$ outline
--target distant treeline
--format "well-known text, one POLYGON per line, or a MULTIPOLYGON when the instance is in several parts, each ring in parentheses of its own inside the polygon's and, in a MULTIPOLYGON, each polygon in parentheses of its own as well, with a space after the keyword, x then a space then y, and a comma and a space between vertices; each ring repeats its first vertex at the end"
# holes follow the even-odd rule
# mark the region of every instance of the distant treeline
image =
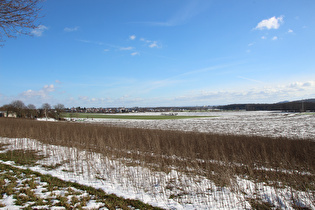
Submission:
POLYGON ((214 107, 218 109, 229 110, 239 110, 256 111, 260 110, 265 111, 272 111, 276 110, 292 112, 302 112, 309 111, 314 112, 315 110, 315 99, 310 99, 306 100, 303 100, 290 102, 286 102, 269 104, 233 104, 220 106, 214 107))

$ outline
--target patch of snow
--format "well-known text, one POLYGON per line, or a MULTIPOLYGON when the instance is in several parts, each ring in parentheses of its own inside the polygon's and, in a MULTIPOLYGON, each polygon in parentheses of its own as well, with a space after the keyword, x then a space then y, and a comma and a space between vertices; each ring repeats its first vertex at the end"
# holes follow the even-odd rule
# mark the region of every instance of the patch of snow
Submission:
POLYGON ((37 118, 38 121, 45 121, 56 122, 59 121, 53 118, 37 118))
POLYGON ((1 209, 15 210, 19 210, 21 207, 22 206, 18 206, 14 204, 15 198, 14 200, 13 195, 8 196, 5 194, 4 193, 3 198, 4 199, 0 200, 2 204, 3 203, 6 207, 4 208, 0 208, 1 209))
MULTIPOLYGON (((276 204, 276 207, 291 209, 292 196, 292 189, 285 188, 277 189, 270 186, 265 186, 264 183, 254 183, 245 179, 238 178, 232 188, 215 186, 215 183, 203 176, 192 176, 172 169, 169 173, 150 170, 151 169, 139 166, 127 166, 120 160, 110 158, 98 153, 73 148, 54 145, 43 144, 35 140, 24 138, 20 139, 16 138, 0 138, 0 143, 9 143, 8 149, 29 149, 36 150, 48 157, 38 162, 40 164, 29 169, 45 174, 49 174, 64 180, 75 182, 104 190, 108 194, 112 193, 125 198, 133 199, 137 199, 149 204, 163 208, 170 209, 250 209, 249 198, 259 198, 264 201, 270 201, 276 204), (49 170, 40 165, 54 165, 62 163, 61 167, 49 170)), ((313 197, 308 197, 305 192, 294 191, 294 194, 302 204, 314 209, 313 197)), ((96 207, 99 204, 93 201, 89 204, 96 207)), ((8 199, 8 204, 12 204, 12 200, 8 199)), ((11 162, 5 164, 13 164, 11 162)), ((40 193, 39 189, 36 193, 40 193)))
MULTIPOLYGON (((94 118, 95 119, 87 118, 77 119, 79 122, 105 124, 126 127, 170 130, 191 131, 209 133, 229 134, 238 135, 250 135, 274 137, 283 137, 299 139, 315 139, 315 114, 288 113, 276 111, 228 111, 226 112, 179 112, 177 116, 205 116, 205 118, 195 118, 171 120, 141 120, 94 118)), ((134 113, 131 115, 156 115, 159 113, 134 113)))
MULTIPOLYGON (((100 209, 100 207, 104 205, 104 204, 100 202, 96 202, 95 200, 91 200, 86 204, 88 205, 84 208, 91 209, 100 209)), ((104 209, 108 209, 106 208, 101 208, 104 209)))

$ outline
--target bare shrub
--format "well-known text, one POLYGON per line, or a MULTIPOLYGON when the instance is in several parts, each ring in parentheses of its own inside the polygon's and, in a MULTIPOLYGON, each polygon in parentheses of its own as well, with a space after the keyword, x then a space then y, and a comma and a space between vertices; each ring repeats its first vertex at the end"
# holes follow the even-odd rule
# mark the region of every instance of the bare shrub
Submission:
POLYGON ((221 186, 227 186, 233 184, 233 178, 239 176, 273 185, 280 182, 284 185, 305 191, 315 189, 314 177, 315 171, 315 142, 310 140, 295 140, 284 138, 276 138, 253 136, 241 136, 188 132, 143 129, 116 127, 105 125, 86 124, 65 122, 44 122, 22 119, 0 119, 0 136, 7 137, 26 137, 36 139, 44 143, 75 147, 91 151, 99 152, 110 157, 120 158, 131 164, 139 165, 167 172, 175 167, 178 171, 206 176, 221 186))

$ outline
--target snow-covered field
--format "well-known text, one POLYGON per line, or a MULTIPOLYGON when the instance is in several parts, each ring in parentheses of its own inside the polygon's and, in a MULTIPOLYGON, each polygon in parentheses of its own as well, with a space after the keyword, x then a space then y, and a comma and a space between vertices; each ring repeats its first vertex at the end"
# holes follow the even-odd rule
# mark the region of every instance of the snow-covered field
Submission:
MULTIPOLYGON (((45 174, 50 174, 61 179, 103 189, 107 193, 112 193, 125 198, 137 199, 149 204, 167 209, 251 209, 250 199, 272 203, 274 208, 293 209, 293 202, 300 207, 307 207, 315 210, 315 192, 307 192, 298 191, 288 187, 276 188, 264 183, 259 183, 238 177, 231 187, 217 187, 214 182, 202 176, 190 176, 174 169, 168 173, 151 170, 145 167, 126 165, 124 160, 114 159, 95 152, 86 151, 75 148, 44 144, 36 140, 28 139, 0 138, 0 143, 9 144, 5 150, 22 149, 36 150, 48 157, 39 161, 40 164, 29 169, 45 174), (57 165, 60 166, 49 170, 43 166, 57 165)), ((239 112, 178 113, 183 115, 216 116, 209 118, 202 118, 178 120, 135 120, 101 119, 80 119, 81 122, 90 123, 101 123, 129 127, 176 130, 206 132, 268 136, 280 136, 303 139, 315 139, 315 114, 309 114, 270 112, 239 112)), ((0 203, 9 202, 11 208, 15 207, 11 198, 0 199, 0 203)), ((160 115, 162 113, 140 113, 145 115, 152 114, 160 115)), ((13 161, 4 163, 14 165, 13 161)))
MULTIPOLYGON (((143 128, 176 130, 189 131, 208 132, 228 134, 247 135, 253 135, 277 137, 283 137, 305 139, 315 139, 315 113, 308 113, 304 114, 298 113, 290 113, 266 111, 228 111, 226 112, 179 112, 178 115, 209 116, 216 116, 214 117, 198 118, 192 119, 170 120, 139 120, 105 119, 96 118, 94 119, 76 119, 82 122, 97 123, 110 124, 119 126, 143 128)), ((131 115, 161 115, 161 113, 132 113, 131 115)))
MULTIPOLYGON (((123 164, 123 160, 113 159, 94 152, 79 150, 75 148, 44 144, 32 139, 0 138, 0 143, 11 144, 4 150, 23 149, 35 150, 48 157, 37 162, 40 164, 29 169, 39 172, 43 174, 50 174, 61 179, 103 189, 107 193, 112 193, 125 198, 137 199, 149 204, 167 209, 250 209, 249 199, 254 199, 272 203, 276 208, 293 209, 293 202, 298 200, 300 208, 306 206, 315 209, 314 192, 300 192, 287 187, 281 188, 275 188, 262 183, 255 183, 249 180, 238 178, 232 187, 218 187, 210 180, 201 176, 192 176, 173 170, 168 173, 155 171, 139 166, 128 166, 123 164), (49 170, 43 166, 57 165, 60 164, 57 168, 49 170)), ((14 208, 13 200, 6 197, 0 201, 2 203, 9 203, 10 207, 14 208)), ((14 165, 13 161, 5 163, 14 165)), ((43 192, 42 197, 46 197, 43 192)))

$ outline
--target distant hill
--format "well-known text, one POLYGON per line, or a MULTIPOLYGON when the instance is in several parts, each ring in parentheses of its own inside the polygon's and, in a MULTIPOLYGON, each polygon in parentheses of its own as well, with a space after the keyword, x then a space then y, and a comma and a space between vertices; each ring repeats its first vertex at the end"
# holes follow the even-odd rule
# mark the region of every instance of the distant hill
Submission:
POLYGON ((253 111, 264 110, 269 111, 276 110, 292 112, 309 111, 315 111, 315 99, 306 99, 302 100, 294 101, 291 102, 287 101, 269 104, 234 104, 219 106, 214 107, 218 109, 229 110, 242 110, 253 111))
POLYGON ((278 104, 291 102, 289 101, 282 101, 280 102, 276 103, 278 104))
POLYGON ((315 99, 306 99, 302 100, 294 101, 295 102, 303 102, 301 101, 308 102, 315 103, 315 99))

